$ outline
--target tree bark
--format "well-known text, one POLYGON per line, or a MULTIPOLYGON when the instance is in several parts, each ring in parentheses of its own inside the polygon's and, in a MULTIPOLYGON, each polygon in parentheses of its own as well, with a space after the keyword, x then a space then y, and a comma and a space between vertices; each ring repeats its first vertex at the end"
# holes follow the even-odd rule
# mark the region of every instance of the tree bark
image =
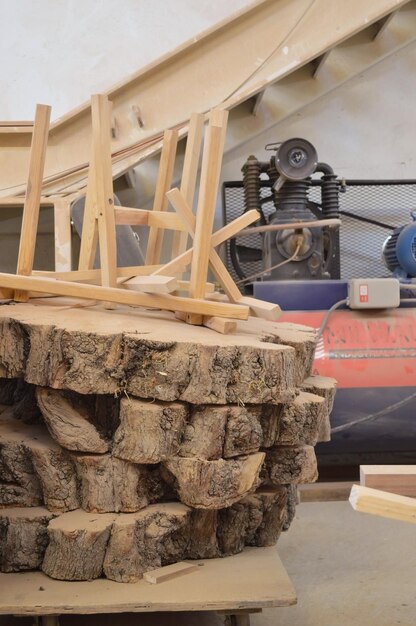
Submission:
POLYGON ((56 390, 38 387, 36 393, 36 398, 44 419, 52 435, 61 446, 72 451, 103 453, 108 451, 109 447, 108 443, 101 437, 94 425, 90 422, 88 414, 86 410, 82 411, 81 407, 75 408, 68 398, 65 398, 61 392, 56 390))
POLYGON ((186 405, 178 402, 167 403, 151 402, 134 398, 122 398, 120 404, 120 425, 115 434, 113 453, 115 457, 136 463, 155 464, 177 454, 188 414, 188 409, 186 405))
POLYGON ((266 450, 266 457, 263 472, 264 482, 279 485, 283 485, 316 482, 318 475, 316 458, 313 446, 280 446, 266 450))
POLYGON ((140 324, 137 312, 127 307, 119 307, 117 311, 117 327, 120 331, 114 333, 114 319, 99 306, 95 308, 63 310, 52 306, 37 307, 29 302, 11 307, 3 306, 0 310, 0 375, 7 378, 22 378, 38 386, 72 390, 82 394, 118 394, 124 391, 133 396, 168 401, 181 400, 195 404, 257 404, 286 402, 295 395, 295 389, 308 373, 313 354, 315 332, 302 326, 271 324, 258 319, 239 323, 237 335, 219 335, 204 327, 189 327, 179 322, 169 313, 140 312, 140 324))
POLYGON ((218 459, 220 460, 209 461, 193 458, 173 457, 164 462, 164 466, 172 473, 177 482, 180 500, 186 505, 196 508, 218 509, 230 506, 234 503, 256 489, 259 481, 259 475, 264 459, 264 453, 255 453, 255 454, 230 460, 218 459))
POLYGON ((48 541, 47 528, 49 522, 55 515, 42 507, 32 507, 28 508, 14 508, 0 509, 0 572, 13 572, 37 569, 41 566, 48 541))
POLYGON ((53 578, 61 580, 91 580, 102 576, 104 560, 114 518, 111 514, 96 515, 77 510, 62 515, 49 523, 48 530, 49 543, 46 550, 42 566, 43 572, 53 578))
POLYGON ((84 510, 94 513, 123 512, 134 512, 148 505, 148 497, 147 482, 148 474, 146 468, 106 455, 73 454, 72 458, 74 461, 80 486, 79 495, 81 506, 84 510))

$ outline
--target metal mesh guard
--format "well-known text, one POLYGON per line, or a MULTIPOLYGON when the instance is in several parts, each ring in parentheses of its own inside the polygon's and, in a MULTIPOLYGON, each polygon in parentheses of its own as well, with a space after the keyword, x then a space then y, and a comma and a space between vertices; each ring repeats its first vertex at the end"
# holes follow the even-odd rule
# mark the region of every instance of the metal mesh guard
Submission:
MULTIPOLYGON (((410 223, 410 212, 416 209, 416 180, 346 180, 346 193, 340 193, 340 206, 341 212, 351 213, 358 217, 375 220, 394 228, 410 223)), ((392 230, 375 224, 365 223, 347 215, 341 215, 342 221, 340 232, 340 248, 341 278, 382 277, 390 275, 382 260, 381 252, 383 243, 392 230)), ((223 220, 225 224, 240 216, 244 210, 244 194, 241 180, 223 183, 223 220)), ((238 238, 238 244, 254 248, 261 248, 261 236, 257 234, 238 238)), ((242 269, 247 275, 262 271, 262 262, 242 263, 242 269)), ((321 192, 319 181, 315 181, 309 192, 309 199, 320 204, 321 192)), ((226 264, 233 277, 238 278, 231 261, 229 244, 226 246, 226 264)), ((270 201, 262 205, 265 215, 270 215, 275 209, 270 201)), ((265 198, 270 195, 270 186, 261 185, 261 197, 265 198)))

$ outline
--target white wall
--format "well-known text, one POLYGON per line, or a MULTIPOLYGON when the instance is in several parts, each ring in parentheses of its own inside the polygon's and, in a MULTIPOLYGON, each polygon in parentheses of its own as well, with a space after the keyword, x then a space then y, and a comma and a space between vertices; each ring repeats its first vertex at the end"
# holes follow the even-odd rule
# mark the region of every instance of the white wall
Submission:
POLYGON ((170 50, 248 4, 250 0, 123 0, 119 2, 115 0, 0 0, 0 13, 3 26, 0 41, 0 83, 2 87, 0 99, 0 119, 32 119, 37 102, 52 105, 52 119, 56 118, 89 99, 90 95, 106 89, 170 50))

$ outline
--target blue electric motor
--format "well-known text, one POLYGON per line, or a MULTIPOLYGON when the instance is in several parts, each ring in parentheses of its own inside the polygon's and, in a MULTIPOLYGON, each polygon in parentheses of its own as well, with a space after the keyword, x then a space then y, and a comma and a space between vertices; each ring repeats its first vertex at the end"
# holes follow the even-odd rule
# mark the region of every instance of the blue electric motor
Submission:
POLYGON ((405 226, 400 227, 394 230, 384 243, 382 252, 384 262, 388 269, 399 279, 410 279, 416 277, 416 211, 412 211, 411 215, 413 222, 405 226))

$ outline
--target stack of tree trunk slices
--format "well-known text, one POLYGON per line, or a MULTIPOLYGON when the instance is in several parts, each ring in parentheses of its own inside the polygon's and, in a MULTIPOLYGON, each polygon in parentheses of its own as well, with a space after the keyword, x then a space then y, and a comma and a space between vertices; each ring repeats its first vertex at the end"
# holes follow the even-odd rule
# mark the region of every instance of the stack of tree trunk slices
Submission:
POLYGON ((54 578, 65 580, 89 580, 103 576, 121 582, 134 582, 146 571, 184 559, 212 558, 236 554, 247 546, 272 546, 294 516, 297 484, 316 481, 317 471, 313 445, 329 439, 329 416, 335 390, 335 380, 310 375, 315 343, 315 332, 304 326, 253 319, 240 323, 236 335, 222 336, 206 328, 185 325, 168 313, 121 308, 109 312, 98 306, 81 309, 60 305, 58 301, 40 306, 29 304, 0 307, 0 571, 9 572, 39 569, 54 578))

